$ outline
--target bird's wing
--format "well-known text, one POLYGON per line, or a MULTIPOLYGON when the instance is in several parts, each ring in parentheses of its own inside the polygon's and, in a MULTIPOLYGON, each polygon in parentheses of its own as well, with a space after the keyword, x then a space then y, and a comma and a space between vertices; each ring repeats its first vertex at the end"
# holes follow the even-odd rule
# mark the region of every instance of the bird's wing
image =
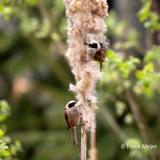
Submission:
POLYGON ((68 126, 67 127, 67 131, 70 127, 70 126, 68 122, 68 118, 66 109, 64 109, 64 115, 66 122, 68 126))

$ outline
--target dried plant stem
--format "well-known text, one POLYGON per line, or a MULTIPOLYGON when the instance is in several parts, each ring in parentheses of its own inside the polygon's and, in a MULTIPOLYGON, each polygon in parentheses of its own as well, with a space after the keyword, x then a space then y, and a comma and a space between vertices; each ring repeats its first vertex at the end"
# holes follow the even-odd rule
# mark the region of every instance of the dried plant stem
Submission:
MULTIPOLYGON (((147 134, 148 132, 146 124, 143 122, 144 118, 142 121, 142 116, 141 118, 142 114, 140 112, 138 104, 136 102, 131 94, 132 93, 128 90, 124 91, 126 92, 126 96, 128 101, 130 105, 131 110, 133 114, 133 116, 136 122, 141 134, 142 138, 146 144, 150 144, 149 135, 147 134)), ((150 152, 150 156, 151 160, 156 160, 156 156, 154 152, 150 152)))
POLYGON ((86 160, 86 156, 87 144, 87 138, 85 126, 82 126, 81 129, 81 152, 80 156, 81 160, 86 160))
MULTIPOLYGON (((89 157, 90 157, 89 160, 96 160, 97 155, 96 142, 96 132, 92 132, 91 130, 90 135, 90 144, 89 157)), ((91 104, 91 108, 94 115, 95 113, 95 111, 96 105, 93 101, 91 104)), ((96 122, 96 119, 95 120, 96 122)))

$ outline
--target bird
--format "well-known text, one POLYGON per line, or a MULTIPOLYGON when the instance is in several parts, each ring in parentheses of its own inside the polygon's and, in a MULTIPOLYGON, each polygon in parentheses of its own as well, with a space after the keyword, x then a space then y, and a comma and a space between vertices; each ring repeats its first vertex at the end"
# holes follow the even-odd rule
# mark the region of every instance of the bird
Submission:
POLYGON ((95 40, 92 40, 92 41, 88 43, 86 42, 84 42, 84 45, 87 45, 87 51, 91 59, 89 60, 83 60, 84 62, 88 62, 92 60, 100 62, 100 72, 102 69, 102 62, 105 62, 105 51, 104 51, 106 48, 104 44, 99 42, 95 40))
POLYGON ((78 106, 76 105, 77 103, 76 101, 72 100, 70 101, 66 104, 66 105, 64 109, 64 117, 66 121, 67 125, 67 130, 71 129, 71 135, 72 145, 74 146, 78 144, 78 142, 76 132, 76 127, 79 126, 81 116, 78 106))

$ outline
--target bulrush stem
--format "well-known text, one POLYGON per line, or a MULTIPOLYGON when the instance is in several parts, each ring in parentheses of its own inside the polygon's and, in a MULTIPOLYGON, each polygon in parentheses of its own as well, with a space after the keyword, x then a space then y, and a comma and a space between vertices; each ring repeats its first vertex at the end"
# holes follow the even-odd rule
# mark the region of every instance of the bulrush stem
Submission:
MULTIPOLYGON (((89 160, 96 160, 97 155, 96 142, 96 132, 91 131, 90 134, 90 145, 89 156, 89 160)), ((95 111, 96 105, 93 101, 91 104, 91 108, 94 115, 95 113, 95 111)), ((96 122, 96 119, 95 120, 96 122)))
POLYGON ((81 160, 86 160, 86 156, 87 144, 87 138, 85 126, 82 126, 81 129, 81 155, 80 156, 81 160))

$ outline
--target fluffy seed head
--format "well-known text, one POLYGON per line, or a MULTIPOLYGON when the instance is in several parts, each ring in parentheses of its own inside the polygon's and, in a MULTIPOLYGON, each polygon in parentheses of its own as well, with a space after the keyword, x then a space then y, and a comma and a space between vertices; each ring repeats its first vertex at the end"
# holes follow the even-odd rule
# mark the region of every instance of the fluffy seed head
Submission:
MULTIPOLYGON (((66 55, 67 57, 76 81, 76 85, 70 84, 70 90, 74 92, 78 101, 76 105, 82 114, 82 120, 84 121, 86 129, 94 131, 95 129, 95 117, 90 108, 88 104, 88 100, 93 102, 97 102, 97 96, 95 88, 96 83, 100 79, 102 74, 99 70, 99 67, 93 60, 88 63, 84 63, 83 59, 87 59, 95 53, 100 50, 101 46, 100 46, 99 42, 103 42, 103 39, 105 39, 104 34, 106 31, 106 24, 104 19, 108 14, 108 7, 105 0, 64 0, 66 8, 66 15, 68 19, 67 21, 68 37, 68 50, 66 55), (87 46, 84 45, 84 41, 87 41, 87 36, 91 34, 93 38, 87 46), (90 52, 92 55, 87 54, 90 52)), ((69 108, 70 105, 75 107, 75 101, 70 101, 66 106, 69 108)))

